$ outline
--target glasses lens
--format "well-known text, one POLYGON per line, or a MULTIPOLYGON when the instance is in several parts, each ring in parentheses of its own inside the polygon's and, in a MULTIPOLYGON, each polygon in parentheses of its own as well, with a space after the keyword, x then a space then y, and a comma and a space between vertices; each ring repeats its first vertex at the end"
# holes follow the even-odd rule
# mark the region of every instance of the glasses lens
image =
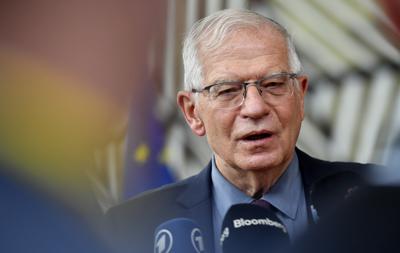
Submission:
POLYGON ((280 104, 284 102, 287 98, 293 94, 293 90, 292 79, 290 74, 283 74, 275 75, 265 79, 260 82, 260 88, 262 96, 265 102, 274 105, 280 104))
POLYGON ((239 82, 230 82, 228 83, 224 83, 218 84, 214 86, 210 89, 210 95, 216 107, 223 109, 223 108, 227 108, 227 109, 235 107, 240 105, 243 99, 243 85, 239 82))
POLYGON ((280 76, 275 76, 264 80, 260 82, 260 88, 263 94, 269 94, 275 96, 282 96, 288 94, 290 90, 290 77, 287 75, 278 75, 280 76))

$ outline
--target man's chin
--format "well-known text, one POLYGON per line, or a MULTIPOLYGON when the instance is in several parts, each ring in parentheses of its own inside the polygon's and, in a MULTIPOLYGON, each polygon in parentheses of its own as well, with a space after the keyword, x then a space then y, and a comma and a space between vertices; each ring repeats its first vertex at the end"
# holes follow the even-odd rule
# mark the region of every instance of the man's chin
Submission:
POLYGON ((271 154, 259 154, 255 155, 252 155, 247 157, 243 157, 239 163, 238 162, 239 167, 243 170, 250 171, 255 170, 259 171, 272 169, 278 167, 282 164, 282 158, 278 156, 275 156, 271 154))

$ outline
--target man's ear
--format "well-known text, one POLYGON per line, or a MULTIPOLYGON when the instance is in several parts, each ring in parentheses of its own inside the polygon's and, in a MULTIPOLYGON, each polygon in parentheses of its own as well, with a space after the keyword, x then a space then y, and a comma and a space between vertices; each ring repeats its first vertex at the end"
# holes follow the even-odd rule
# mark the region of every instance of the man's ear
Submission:
POLYGON ((299 96, 301 112, 301 118, 304 119, 304 102, 305 96, 307 92, 308 88, 308 77, 305 75, 298 77, 299 87, 299 96))
POLYGON ((204 136, 205 134, 205 128, 203 122, 199 116, 197 106, 194 100, 191 96, 191 93, 190 93, 186 91, 179 91, 177 95, 177 103, 181 110, 184 116, 186 121, 194 133, 199 136, 204 136))

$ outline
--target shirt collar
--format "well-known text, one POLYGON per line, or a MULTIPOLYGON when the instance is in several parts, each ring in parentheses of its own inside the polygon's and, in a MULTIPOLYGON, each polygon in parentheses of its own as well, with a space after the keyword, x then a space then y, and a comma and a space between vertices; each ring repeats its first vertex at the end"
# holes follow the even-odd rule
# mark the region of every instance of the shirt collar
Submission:
MULTIPOLYGON (((293 159, 283 174, 269 191, 261 198, 272 204, 276 208, 291 219, 295 219, 301 195, 302 185, 297 156, 295 152, 293 158, 293 159)), ((253 199, 241 191, 224 177, 217 168, 215 161, 215 157, 213 155, 212 162, 212 169, 211 174, 213 195, 214 199, 214 205, 220 217, 223 217, 231 205, 242 203, 250 203, 253 199)))
POLYGON ((263 195, 262 199, 266 200, 283 213, 292 219, 296 218, 298 208, 300 203, 301 191, 303 191, 302 183, 299 168, 298 156, 294 152, 293 158, 285 172, 283 174, 267 193, 263 195))
POLYGON ((212 169, 211 173, 212 185, 214 201, 214 205, 220 218, 224 217, 229 208, 233 205, 241 203, 250 203, 253 199, 241 191, 224 177, 217 168, 215 162, 215 158, 213 155, 212 162, 212 169))

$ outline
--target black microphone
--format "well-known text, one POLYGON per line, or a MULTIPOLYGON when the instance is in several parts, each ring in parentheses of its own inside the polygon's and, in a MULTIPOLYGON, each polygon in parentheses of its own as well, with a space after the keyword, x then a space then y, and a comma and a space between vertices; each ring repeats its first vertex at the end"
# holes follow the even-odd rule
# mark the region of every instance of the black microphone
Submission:
POLYGON ((289 238, 286 228, 276 215, 271 210, 252 204, 237 204, 230 207, 224 218, 221 231, 220 243, 224 253, 237 253, 276 252, 284 246, 289 245, 289 238))
POLYGON ((186 218, 176 218, 167 221, 158 226, 155 231, 154 249, 154 253, 205 253, 204 240, 200 227, 193 220, 186 218))
POLYGON ((315 182, 311 188, 311 192, 310 196, 312 205, 311 208, 316 216, 314 220, 322 218, 336 210, 340 206, 348 199, 359 189, 366 186, 366 182, 361 176, 354 172, 348 171, 342 171, 322 178, 315 182))

